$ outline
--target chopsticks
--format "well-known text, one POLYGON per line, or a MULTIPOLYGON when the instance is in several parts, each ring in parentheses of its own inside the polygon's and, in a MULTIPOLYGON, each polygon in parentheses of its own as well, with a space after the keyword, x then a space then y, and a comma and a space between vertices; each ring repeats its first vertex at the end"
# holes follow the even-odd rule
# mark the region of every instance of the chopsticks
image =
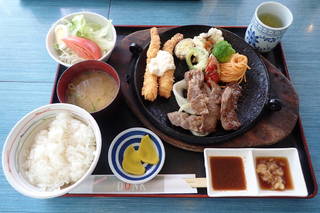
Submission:
POLYGON ((195 188, 206 188, 207 186, 207 182, 206 178, 185 178, 184 180, 188 183, 190 187, 195 188))

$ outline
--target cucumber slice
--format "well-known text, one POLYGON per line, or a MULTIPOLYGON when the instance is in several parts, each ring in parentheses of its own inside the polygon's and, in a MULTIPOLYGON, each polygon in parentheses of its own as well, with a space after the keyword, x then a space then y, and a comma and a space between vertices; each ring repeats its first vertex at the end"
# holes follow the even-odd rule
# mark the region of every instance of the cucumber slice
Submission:
POLYGON ((204 48, 194 47, 193 49, 192 47, 186 56, 186 62, 190 70, 204 70, 206 67, 208 62, 208 58, 209 54, 208 53, 204 48), (195 59, 196 63, 197 64, 193 64, 193 59, 195 59))

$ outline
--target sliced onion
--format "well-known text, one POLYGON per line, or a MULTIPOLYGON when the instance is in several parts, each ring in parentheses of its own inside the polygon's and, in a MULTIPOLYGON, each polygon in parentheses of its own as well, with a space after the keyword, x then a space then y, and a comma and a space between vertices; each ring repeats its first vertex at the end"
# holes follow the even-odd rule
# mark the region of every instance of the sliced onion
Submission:
MULTIPOLYGON (((187 99, 183 97, 183 92, 186 88, 187 90, 187 82, 184 80, 183 80, 176 82, 173 86, 173 92, 176 100, 180 108, 179 111, 183 111, 190 114, 195 115, 197 115, 196 114, 192 108, 190 103, 187 99)), ((210 133, 201 133, 193 131, 191 131, 192 134, 196 136, 200 136, 202 137, 207 135, 210 133)))
POLYGON ((180 111, 183 111, 190 114, 196 114, 192 108, 191 109, 191 105, 185 97, 183 97, 183 91, 187 89, 187 82, 184 80, 183 80, 176 82, 173 86, 173 92, 176 100, 180 108, 180 111))
POLYGON ((209 135, 209 133, 201 133, 194 131, 190 130, 193 135, 203 137, 209 135))

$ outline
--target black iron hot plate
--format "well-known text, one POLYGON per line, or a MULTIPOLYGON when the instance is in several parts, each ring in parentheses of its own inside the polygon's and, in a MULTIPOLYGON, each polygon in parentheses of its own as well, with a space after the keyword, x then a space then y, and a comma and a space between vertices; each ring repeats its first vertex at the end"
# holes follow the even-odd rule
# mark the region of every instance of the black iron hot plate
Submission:
MULTIPOLYGON (((146 54, 149 44, 144 47, 135 65, 134 79, 133 83, 139 106, 141 110, 157 128, 166 134, 172 137, 183 141, 187 143, 206 145, 226 141, 247 131, 260 118, 269 99, 269 90, 270 86, 268 72, 262 60, 252 47, 247 44, 243 39, 225 29, 220 29, 223 33, 223 38, 230 43, 236 51, 247 56, 249 61, 248 65, 252 68, 246 72, 246 81, 241 84, 243 90, 243 94, 239 100, 237 112, 242 125, 240 128, 234 131, 225 131, 220 125, 216 132, 204 137, 195 136, 189 131, 172 125, 167 117, 167 113, 177 111, 179 107, 176 102, 174 95, 167 99, 159 97, 153 102, 145 101, 141 95, 141 91, 146 64, 146 54)), ((160 35, 162 45, 174 35, 181 32, 185 38, 191 38, 209 30, 211 26, 195 25, 191 25, 174 28, 165 32, 160 35)), ((174 56, 176 66, 175 77, 175 83, 183 78, 184 74, 188 69, 187 64, 183 61, 178 59, 174 56)))

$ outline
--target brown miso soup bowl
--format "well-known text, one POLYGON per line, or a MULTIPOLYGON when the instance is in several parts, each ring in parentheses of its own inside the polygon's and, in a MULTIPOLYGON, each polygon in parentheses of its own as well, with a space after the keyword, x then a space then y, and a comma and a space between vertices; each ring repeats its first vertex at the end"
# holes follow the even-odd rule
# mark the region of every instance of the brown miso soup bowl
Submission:
MULTIPOLYGON (((91 74, 88 72, 94 72, 101 71, 106 73, 114 79, 116 84, 116 89, 112 91, 113 96, 103 108, 100 108, 95 111, 85 109, 89 112, 96 118, 111 114, 112 112, 116 110, 120 97, 120 79, 115 69, 110 65, 104 62, 95 60, 86 60, 73 65, 64 71, 58 81, 56 90, 58 98, 61 103, 69 103, 67 99, 67 90, 70 86, 69 84, 75 79, 85 72, 91 74)), ((70 104, 78 105, 74 103, 70 104)), ((85 98, 82 100, 86 100, 85 98)))

